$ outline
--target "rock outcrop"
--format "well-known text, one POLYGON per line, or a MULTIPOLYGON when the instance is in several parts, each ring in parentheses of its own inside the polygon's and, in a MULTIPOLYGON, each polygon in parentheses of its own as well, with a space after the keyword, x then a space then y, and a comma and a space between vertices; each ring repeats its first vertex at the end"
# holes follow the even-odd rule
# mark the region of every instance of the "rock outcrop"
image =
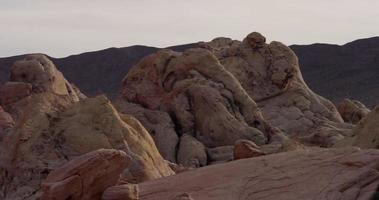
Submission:
POLYGON ((66 163, 64 165, 53 170, 42 183, 42 192, 41 200, 65 200, 69 199, 74 200, 89 200, 100 199, 104 191, 109 187, 116 185, 119 181, 120 175, 130 163, 130 159, 126 153, 121 151, 108 149, 101 149, 88 153, 73 159, 66 163))
POLYGON ((355 199, 360 200, 367 200, 373 195, 379 183, 379 178, 377 166, 379 165, 379 150, 361 150, 354 148, 347 148, 345 149, 324 149, 302 150, 276 154, 248 159, 244 159, 222 164, 209 166, 173 176, 143 183, 139 185, 141 200, 175 199, 177 195, 185 193, 189 194, 193 199, 210 200, 225 200, 238 199, 242 200, 259 199, 286 200, 290 199, 341 200, 355 199))
POLYGON ((265 37, 258 33, 254 32, 246 37, 242 42, 237 42, 229 39, 229 43, 225 42, 222 47, 217 39, 206 44, 208 48, 216 55, 220 63, 235 77, 239 80, 242 86, 262 111, 264 117, 271 125, 280 129, 292 138, 311 144, 323 146, 330 146, 350 133, 350 126, 343 124, 343 120, 332 103, 324 98, 316 94, 309 89, 303 80, 299 66, 297 56, 286 46, 279 42, 265 43, 265 37))
POLYGON ((252 141, 259 146, 270 144, 277 149, 270 152, 279 152, 284 141, 288 141, 288 137, 303 144, 330 147, 346 136, 351 136, 353 125, 345 123, 334 105, 329 101, 311 91, 303 80, 296 55, 286 46, 278 42, 266 43, 265 37, 255 32, 248 35, 242 42, 225 38, 218 38, 210 42, 203 42, 199 44, 199 48, 190 49, 180 53, 169 50, 162 50, 143 59, 129 71, 123 81, 123 88, 119 102, 120 112, 132 114, 136 112, 144 126, 148 127, 150 133, 154 138, 160 150, 166 159, 174 161, 178 154, 177 148, 178 144, 177 138, 189 135, 201 143, 208 149, 233 145, 237 141, 242 139, 252 141), (161 117, 160 122, 170 125, 152 126, 154 120, 146 120, 153 112, 155 116, 162 116, 166 113, 165 117, 161 117))
MULTIPOLYGON (((11 115, 15 124, 6 129, 6 134, 1 133, 0 150, 0 199, 12 200, 25 199, 37 199, 41 194, 40 182, 44 180, 51 171, 72 159, 89 152, 104 148, 122 150, 131 156, 131 165, 122 174, 122 178, 132 182, 139 182, 165 176, 173 175, 174 173, 159 153, 152 138, 138 120, 128 115, 120 115, 114 108, 108 99, 102 96, 94 98, 87 98, 77 94, 78 90, 73 88, 56 68, 45 56, 34 55, 16 63, 12 68, 11 78, 15 81, 24 81, 25 84, 7 84, 12 86, 29 84, 31 88, 30 93, 20 96, 16 93, 8 93, 17 95, 6 99, 11 99, 4 108, 6 112, 0 112, 3 119, 9 120, 11 115)), ((8 123, 1 122, 1 126, 8 123)))
POLYGON ((346 99, 344 100, 338 104, 337 103, 337 108, 344 121, 349 123, 356 124, 367 115, 370 111, 365 105, 358 101, 346 99))
POLYGON ((144 59, 136 66, 130 70, 124 81, 124 87, 122 95, 125 100, 130 102, 139 104, 146 108, 154 110, 161 110, 169 113, 177 128, 177 134, 180 135, 186 134, 194 136, 207 147, 214 147, 228 145, 232 145, 237 139, 249 139, 254 141, 258 144, 264 144, 269 139, 264 135, 272 132, 271 128, 264 120, 256 104, 243 89, 237 80, 227 71, 223 67, 212 53, 203 49, 191 49, 182 54, 167 50, 163 50, 144 59))

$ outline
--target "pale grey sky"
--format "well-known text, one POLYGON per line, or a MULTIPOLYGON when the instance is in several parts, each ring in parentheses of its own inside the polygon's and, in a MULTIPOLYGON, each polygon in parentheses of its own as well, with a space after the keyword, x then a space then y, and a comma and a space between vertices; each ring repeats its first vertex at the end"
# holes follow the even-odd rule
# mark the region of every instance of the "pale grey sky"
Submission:
POLYGON ((200 41, 207 41, 215 37, 222 36, 230 37, 234 39, 241 39, 250 32, 257 31, 265 35, 269 41, 274 40, 281 41, 287 44, 306 44, 318 42, 343 44, 356 39, 375 36, 379 36, 379 0, 228 0, 126 0, 0 0, 0 57, 36 52, 41 52, 56 57, 62 57, 83 52, 97 50, 112 47, 123 47, 137 44, 161 47, 200 41))

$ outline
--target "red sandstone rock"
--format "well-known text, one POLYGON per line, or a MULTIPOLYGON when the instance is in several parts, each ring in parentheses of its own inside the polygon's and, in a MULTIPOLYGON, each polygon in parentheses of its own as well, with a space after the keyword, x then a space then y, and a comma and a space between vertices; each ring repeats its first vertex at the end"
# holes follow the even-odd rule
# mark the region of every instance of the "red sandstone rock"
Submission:
POLYGON ((120 175, 130 163, 130 157, 124 152, 116 150, 104 149, 100 149, 75 158, 62 166, 53 170, 42 184, 42 193, 41 200, 64 200, 68 199, 75 200, 90 200, 99 199, 106 188, 114 185, 118 182, 120 175))
POLYGON ((249 158, 256 157, 260 156, 265 155, 255 143, 251 141, 245 140, 239 140, 235 143, 234 148, 234 158, 235 160, 249 158))
POLYGON ((379 161, 379 150, 360 150, 356 148, 347 148, 343 149, 323 149, 301 150, 270 155, 247 159, 243 159, 223 164, 209 166, 190 171, 173 176, 143 183, 139 185, 141 200, 170 200, 175 199, 177 195, 187 193, 191 195, 193 199, 206 200, 250 200, 254 199, 277 200, 307 199, 320 200, 368 200, 375 191, 379 183, 379 175, 378 171, 379 161))

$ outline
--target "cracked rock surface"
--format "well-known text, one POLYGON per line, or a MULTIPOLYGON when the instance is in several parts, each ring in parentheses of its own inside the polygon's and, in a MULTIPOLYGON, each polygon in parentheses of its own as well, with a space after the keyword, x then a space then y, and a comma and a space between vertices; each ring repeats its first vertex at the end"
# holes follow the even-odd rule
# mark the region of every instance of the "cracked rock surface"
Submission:
POLYGON ((184 193, 190 194, 193 199, 210 200, 229 200, 233 199, 246 200, 256 199, 275 200, 302 199, 327 200, 368 200, 375 191, 379 182, 378 168, 379 164, 379 150, 360 150, 356 148, 332 149, 315 149, 309 150, 300 150, 235 161, 223 164, 209 166, 186 172, 162 179, 146 182, 139 185, 141 200, 175 199, 177 195, 184 193))

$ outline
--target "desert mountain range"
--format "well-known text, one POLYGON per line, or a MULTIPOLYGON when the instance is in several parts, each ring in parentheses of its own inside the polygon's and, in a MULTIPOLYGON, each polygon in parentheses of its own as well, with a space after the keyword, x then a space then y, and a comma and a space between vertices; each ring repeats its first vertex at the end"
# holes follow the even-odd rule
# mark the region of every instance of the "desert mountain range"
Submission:
MULTIPOLYGON (((379 93, 375 90, 379 82, 376 76, 379 72, 379 37, 372 37, 374 38, 360 39, 341 46, 330 44, 294 45, 289 47, 298 55, 301 69, 305 80, 312 90, 334 102, 338 102, 346 98, 359 100, 368 106, 373 107, 379 103, 379 93)), ((131 67, 144 57, 159 50, 159 48, 144 46, 133 46, 122 48, 111 48, 92 52, 84 53, 63 58, 50 58, 64 74, 69 81, 80 87, 83 92, 90 96, 101 94, 105 94, 112 99, 116 97, 121 89, 121 80, 131 67)), ((12 64, 24 56, 13 56, 15 57, 0 58, 0 83, 7 81, 9 76, 9 69, 12 64)), ((197 43, 168 47, 170 49, 181 52, 189 48, 196 47, 197 43)))
POLYGON ((253 31, 241 40, 220 37, 210 41, 162 49, 140 46, 110 49, 57 59, 41 54, 33 54, 1 59, 0 112, 0 199, 11 200, 238 200, 264 199, 271 200, 307 199, 324 200, 370 200, 379 197, 379 107, 371 109, 377 101, 375 95, 375 62, 379 45, 373 45, 377 38, 356 41, 343 46, 329 45, 293 46, 289 47, 277 41, 268 43, 264 35, 253 31))

